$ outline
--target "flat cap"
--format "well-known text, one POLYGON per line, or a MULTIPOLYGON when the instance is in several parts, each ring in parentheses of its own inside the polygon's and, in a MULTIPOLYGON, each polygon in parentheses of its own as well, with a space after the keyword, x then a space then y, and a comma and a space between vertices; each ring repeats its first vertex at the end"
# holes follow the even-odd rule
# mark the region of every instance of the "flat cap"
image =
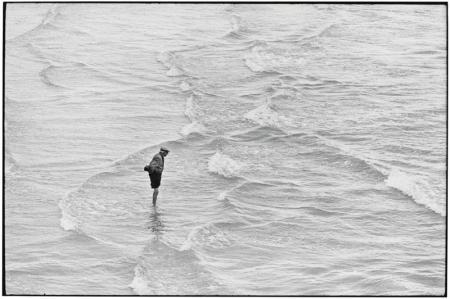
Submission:
POLYGON ((160 151, 169 152, 169 151, 166 147, 162 147, 161 146, 160 151))

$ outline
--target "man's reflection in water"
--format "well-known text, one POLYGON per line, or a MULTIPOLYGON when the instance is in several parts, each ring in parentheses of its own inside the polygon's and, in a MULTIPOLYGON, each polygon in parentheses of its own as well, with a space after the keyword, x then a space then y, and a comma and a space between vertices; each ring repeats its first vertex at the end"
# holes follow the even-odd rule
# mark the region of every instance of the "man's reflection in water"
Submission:
POLYGON ((158 238, 159 240, 160 235, 162 235, 164 226, 163 226, 161 218, 161 213, 157 211, 157 206, 153 206, 153 211, 150 215, 150 223, 149 228, 155 235, 157 240, 158 238))

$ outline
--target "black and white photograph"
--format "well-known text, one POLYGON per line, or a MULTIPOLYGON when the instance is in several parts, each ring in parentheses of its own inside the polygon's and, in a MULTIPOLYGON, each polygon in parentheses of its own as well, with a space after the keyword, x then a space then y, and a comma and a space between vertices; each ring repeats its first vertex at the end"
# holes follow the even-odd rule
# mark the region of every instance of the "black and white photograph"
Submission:
POLYGON ((139 296, 447 296, 447 264, 448 2, 35 2, 3 2, 3 295, 139 296))

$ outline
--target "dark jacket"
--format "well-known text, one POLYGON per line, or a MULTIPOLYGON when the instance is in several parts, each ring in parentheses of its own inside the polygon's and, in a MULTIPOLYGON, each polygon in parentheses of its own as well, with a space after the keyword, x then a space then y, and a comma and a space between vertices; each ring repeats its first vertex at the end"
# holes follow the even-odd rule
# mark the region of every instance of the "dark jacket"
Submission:
POLYGON ((149 173, 162 173, 164 168, 164 158, 161 153, 157 153, 153 158, 149 164, 148 169, 149 169, 149 173))

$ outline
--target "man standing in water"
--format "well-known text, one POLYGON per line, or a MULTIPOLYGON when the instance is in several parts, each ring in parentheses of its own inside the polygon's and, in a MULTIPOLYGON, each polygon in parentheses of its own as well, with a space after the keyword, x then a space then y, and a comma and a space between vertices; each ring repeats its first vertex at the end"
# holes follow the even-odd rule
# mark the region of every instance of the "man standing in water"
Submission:
POLYGON ((160 185, 162 173, 164 168, 164 158, 169 152, 168 148, 162 147, 161 146, 160 151, 160 152, 155 155, 149 165, 145 166, 144 170, 149 172, 150 179, 151 183, 151 188, 155 189, 154 190, 153 195, 153 204, 155 207, 157 199, 157 198, 159 191, 158 189, 160 185))

